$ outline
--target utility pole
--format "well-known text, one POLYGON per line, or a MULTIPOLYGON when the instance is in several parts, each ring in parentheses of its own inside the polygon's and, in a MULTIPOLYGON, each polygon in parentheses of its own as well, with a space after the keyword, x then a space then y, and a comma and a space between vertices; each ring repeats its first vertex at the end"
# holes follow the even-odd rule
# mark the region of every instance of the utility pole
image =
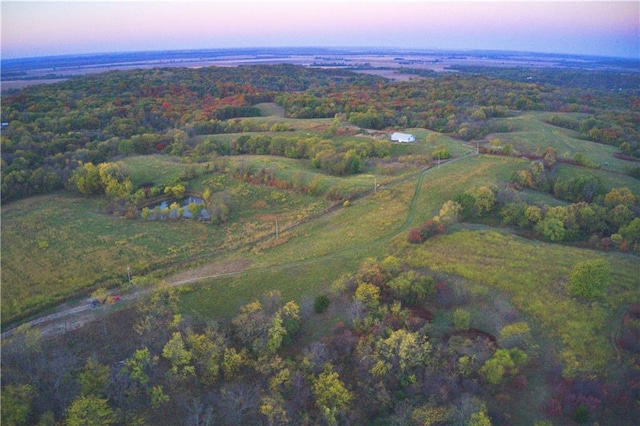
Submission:
POLYGON ((280 238, 279 237, 279 233, 278 222, 277 217, 275 221, 276 233, 276 239, 280 238))
POLYGON ((377 177, 374 176, 374 193, 377 193, 377 177))
POLYGON ((127 266, 127 270, 128 280, 129 286, 131 286, 131 277, 130 268, 131 267, 127 266))
POLYGON ((477 139, 476 144, 476 154, 479 154, 479 142, 477 139))

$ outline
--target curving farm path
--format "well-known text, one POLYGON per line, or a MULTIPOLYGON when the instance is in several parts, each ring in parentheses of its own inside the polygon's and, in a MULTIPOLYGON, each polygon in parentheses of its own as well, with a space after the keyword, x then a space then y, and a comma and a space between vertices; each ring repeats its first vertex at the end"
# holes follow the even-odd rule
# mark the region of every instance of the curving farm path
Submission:
MULTIPOLYGON (((88 323, 97 320, 114 309, 135 301, 138 297, 156 289, 151 287, 128 292, 120 295, 120 300, 113 305, 92 307, 89 299, 84 299, 80 301, 64 303, 53 309, 52 313, 42 315, 23 324, 28 325, 40 331, 42 336, 51 336, 64 333, 79 328, 88 323)), ((177 274, 163 280, 169 285, 173 287, 226 277, 242 275, 260 274, 266 272, 292 268, 337 257, 359 250, 362 246, 356 246, 334 252, 330 254, 309 259, 253 269, 247 269, 249 263, 239 262, 215 266, 207 265, 177 274)), ((417 178, 414 193, 405 219, 402 225, 386 234, 366 244, 369 245, 386 241, 407 230, 415 216, 417 203, 424 180, 426 174, 446 165, 479 154, 474 150, 466 154, 443 162, 436 166, 429 166, 422 169, 416 174, 417 178)), ((2 339, 10 337, 20 326, 2 332, 2 339)), ((298 224, 282 231, 290 230, 298 224)), ((324 214, 328 213, 334 210, 326 210, 324 214)), ((315 220, 323 215, 318 215, 315 220)))

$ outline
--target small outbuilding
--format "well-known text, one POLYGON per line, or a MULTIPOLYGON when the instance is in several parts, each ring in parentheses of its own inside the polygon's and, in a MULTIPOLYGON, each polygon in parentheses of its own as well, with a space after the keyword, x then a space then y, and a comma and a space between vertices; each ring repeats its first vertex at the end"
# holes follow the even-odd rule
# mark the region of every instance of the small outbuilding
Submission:
POLYGON ((410 134, 395 132, 391 134, 391 142, 408 143, 415 143, 416 139, 414 135, 410 134))

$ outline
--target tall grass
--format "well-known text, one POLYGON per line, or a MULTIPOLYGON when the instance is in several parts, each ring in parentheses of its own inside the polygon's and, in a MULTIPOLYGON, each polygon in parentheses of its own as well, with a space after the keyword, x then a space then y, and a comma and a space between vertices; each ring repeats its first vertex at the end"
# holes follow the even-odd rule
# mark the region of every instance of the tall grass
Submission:
MULTIPOLYGON (((277 214, 283 228, 317 214, 331 205, 322 194, 318 197, 274 188, 245 184, 233 179, 225 179, 223 187, 216 190, 228 190, 232 205, 232 221, 220 226, 188 220, 176 221, 146 221, 139 219, 127 220, 103 215, 103 201, 95 198, 82 198, 63 192, 16 201, 2 207, 2 323, 10 321, 60 302, 70 296, 83 294, 98 286, 112 287, 124 283, 128 266, 134 274, 144 274, 157 269, 173 268, 182 263, 245 245, 271 233, 273 226, 273 215, 277 214)), ((160 157, 131 157, 124 160, 126 169, 140 181, 171 179, 171 175, 179 175, 186 166, 160 157), (161 170, 169 170, 168 174, 162 174, 161 170)), ((202 188, 202 183, 210 174, 190 183, 195 189, 202 188)), ((358 187, 358 178, 351 184, 347 181, 343 184, 358 187)), ((295 173, 292 162, 291 168, 283 173, 295 173)), ((327 189, 335 182, 328 180, 327 189)))
MULTIPOLYGON (((231 250, 251 248, 257 254, 272 246, 276 256, 268 263, 275 264, 291 257, 293 251, 295 259, 323 256, 361 242, 374 241, 387 228, 402 220, 405 214, 402 200, 395 198, 386 205, 384 191, 375 198, 374 207, 364 201, 354 203, 338 220, 334 214, 306 225, 306 231, 290 228, 316 217, 331 205, 325 196, 333 187, 346 194, 359 194, 373 189, 374 176, 363 174, 341 178, 322 174, 304 161, 263 156, 242 156, 229 159, 229 168, 238 162, 248 163, 257 170, 264 168, 275 170, 278 179, 310 181, 317 178, 321 192, 316 195, 244 183, 225 175, 204 175, 189 183, 189 189, 198 190, 211 185, 208 179, 215 179, 214 191, 228 191, 232 207, 231 222, 219 226, 187 220, 177 221, 148 222, 139 219, 127 220, 107 216, 102 213, 103 203, 100 199, 77 197, 64 192, 17 201, 2 207, 2 323, 8 322, 53 305, 71 296, 85 294, 97 286, 114 287, 125 282, 127 266, 137 275, 160 269, 174 269, 185 263, 212 261, 231 250), (288 245, 268 243, 274 232, 276 218, 282 232, 282 241, 291 240, 288 245), (305 238, 313 233, 316 243, 310 244, 305 238)), ((175 162, 171 157, 153 156, 133 156, 121 160, 125 170, 138 182, 153 182, 157 184, 178 177, 189 165, 175 162)), ((378 182, 384 185, 387 178, 381 178, 378 182)))

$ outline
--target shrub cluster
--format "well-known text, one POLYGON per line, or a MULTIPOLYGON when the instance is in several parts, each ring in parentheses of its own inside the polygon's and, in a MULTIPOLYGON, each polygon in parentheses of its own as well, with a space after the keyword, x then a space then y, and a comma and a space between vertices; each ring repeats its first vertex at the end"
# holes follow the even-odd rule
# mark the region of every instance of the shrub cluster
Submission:
POLYGON ((428 220, 419 228, 412 228, 409 232, 408 237, 408 241, 413 244, 420 244, 432 237, 438 235, 445 233, 445 227, 443 223, 434 218, 428 220))

